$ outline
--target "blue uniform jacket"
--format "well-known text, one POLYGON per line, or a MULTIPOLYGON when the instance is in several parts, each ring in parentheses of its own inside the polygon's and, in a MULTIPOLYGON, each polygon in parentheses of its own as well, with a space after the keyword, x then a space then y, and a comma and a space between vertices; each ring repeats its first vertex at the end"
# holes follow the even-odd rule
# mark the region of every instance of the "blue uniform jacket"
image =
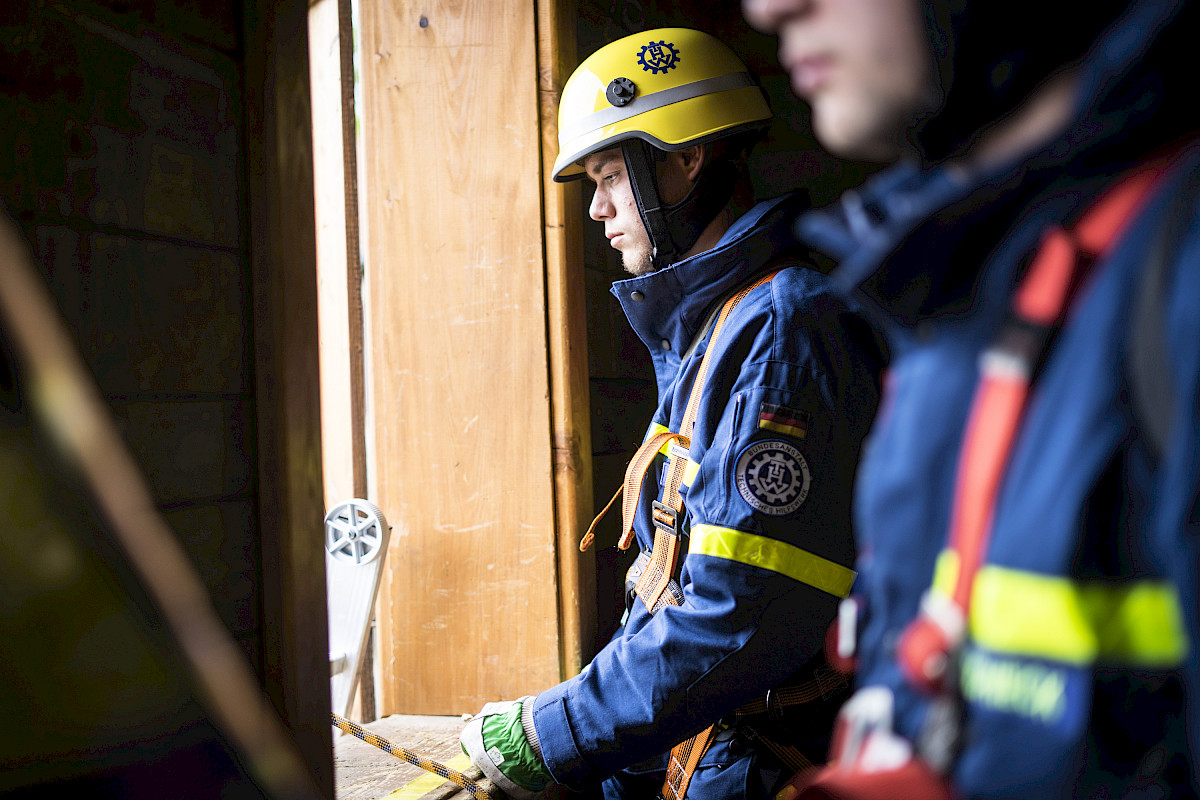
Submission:
MULTIPOLYGON (((1188 766, 1197 750, 1197 545, 1200 540, 1200 210, 1188 177, 1200 167, 1195 146, 1184 154, 1108 257, 1095 264, 1044 362, 999 491, 985 567, 977 581, 958 687, 965 704, 965 725, 952 775, 963 797, 1186 797, 1194 792, 1188 766), (1145 409, 1133 404, 1133 311, 1167 218, 1174 214, 1183 221, 1165 250, 1167 278, 1155 315, 1161 327, 1170 400, 1150 412, 1170 416, 1168 445, 1158 454, 1147 443, 1145 409)), ((801 238, 843 260, 834 278, 858 294, 886 330, 892 355, 879 414, 865 447, 855 498, 861 619, 857 686, 888 686, 895 694, 895 727, 918 746, 930 729, 930 699, 906 683, 897 665, 895 645, 932 583, 944 548, 960 450, 981 356, 1008 312, 1015 284, 1047 225, 1069 223, 1119 174, 1140 164, 1158 147, 1155 111, 1169 104, 1152 81, 1121 80, 1169 16, 1166 4, 1139 3, 1132 25, 1101 43, 1085 68, 1078 122, 1042 154, 974 176, 900 166, 878 177, 840 208, 807 215, 796 226, 801 238)))
MULTIPOLYGON (((714 352, 690 447, 691 466, 683 488, 690 548, 680 576, 685 602, 652 615, 636 599, 623 628, 579 675, 537 696, 532 714, 544 759, 555 779, 571 788, 597 783, 616 771, 655 757, 787 678, 818 652, 842 591, 852 579, 853 544, 850 529, 850 491, 859 448, 877 404, 881 353, 877 334, 831 290, 828 277, 804 266, 790 266, 749 294, 728 318, 714 352)), ((759 203, 731 227, 714 249, 653 273, 615 283, 612 290, 652 355, 661 399, 649 431, 678 428, 701 357, 709 345, 705 319, 727 296, 753 280, 782 249, 795 244, 790 225, 803 206, 798 196, 759 203), (698 333, 700 342, 680 363, 698 333)), ((661 453, 646 479, 636 523, 637 545, 645 552, 652 546, 651 503, 659 494, 659 472, 667 460, 661 453)), ((725 787, 709 792, 700 769, 688 797, 736 796, 745 791, 745 780, 724 769, 725 787)), ((726 764, 735 759, 719 741, 705 758, 705 764, 726 764)))

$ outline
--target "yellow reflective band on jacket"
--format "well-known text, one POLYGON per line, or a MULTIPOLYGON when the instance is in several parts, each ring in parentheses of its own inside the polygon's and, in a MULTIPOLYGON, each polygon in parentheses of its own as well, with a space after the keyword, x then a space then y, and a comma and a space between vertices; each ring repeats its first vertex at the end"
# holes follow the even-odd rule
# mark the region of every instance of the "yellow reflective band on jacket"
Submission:
POLYGON ((958 574, 959 559, 956 551, 948 549, 940 553, 936 562, 932 586, 933 591, 947 598, 952 597, 958 574))
MULTIPOLYGON (((1080 581, 995 566, 983 566, 976 576, 970 611, 970 634, 975 641, 993 652, 1042 658, 1078 665, 1099 661, 1119 665, 1165 668, 1178 666, 1187 654, 1189 644, 1175 587, 1164 580, 1080 581)), ((941 556, 935 573, 934 590, 945 594, 950 591, 957 571, 957 554, 946 550, 941 556)))
POLYGON ((698 473, 699 467, 700 465, 696 462, 689 459, 686 464, 684 473, 682 477, 682 485, 686 487, 690 487, 698 473))
MULTIPOLYGON (((660 433, 671 432, 668 427, 654 422, 650 427, 642 442, 648 441, 656 435, 660 433)), ((668 441, 658 450, 662 455, 668 457, 670 456, 669 449, 672 442, 668 441)))
MULTIPOLYGON (((698 473, 699 465, 697 462, 688 459, 686 464, 684 473, 682 477, 682 485, 689 488, 698 473)), ((643 442, 647 441, 657 434, 661 433, 670 432, 669 428, 660 424, 653 423, 643 440, 643 442)), ((670 452, 671 442, 667 442, 658 450, 663 456, 670 457, 670 452)))
POLYGON ((783 542, 729 528, 701 524, 692 527, 688 555, 707 555, 773 571, 838 597, 848 597, 856 574, 853 570, 817 555, 783 542))

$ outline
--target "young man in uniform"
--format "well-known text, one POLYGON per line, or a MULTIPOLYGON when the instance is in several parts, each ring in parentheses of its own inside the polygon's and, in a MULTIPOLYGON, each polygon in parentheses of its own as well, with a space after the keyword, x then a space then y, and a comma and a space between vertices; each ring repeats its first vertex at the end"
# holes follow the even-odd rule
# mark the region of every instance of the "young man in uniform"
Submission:
POLYGON ((842 712, 846 743, 823 773, 790 786, 780 796, 828 797, 1194 797, 1198 735, 1197 549, 1200 539, 1200 234, 1195 136, 1200 125, 1188 63, 1196 45, 1197 6, 1173 2, 1067 4, 886 0, 743 0, 749 22, 780 37, 780 58, 797 93, 811 104, 816 136, 837 155, 900 161, 830 210, 802 216, 796 233, 841 262, 833 277, 862 300, 887 332, 892 355, 885 392, 855 488, 859 581, 846 617, 857 611, 857 650, 856 694, 842 712))
POLYGON ((580 674, 533 697, 487 706, 465 729, 461 741, 474 762, 512 796, 529 796, 552 780, 577 790, 602 783, 606 797, 766 798, 781 780, 822 753, 844 683, 822 660, 824 633, 851 581, 850 485, 862 438, 875 410, 882 356, 877 335, 852 308, 829 292, 827 277, 807 265, 790 232, 791 220, 807 206, 800 193, 753 204, 745 152, 772 119, 765 97, 740 60, 716 38, 689 29, 660 29, 621 39, 589 56, 565 85, 560 105, 560 152, 553 173, 558 181, 586 179, 596 186, 589 210, 634 277, 616 283, 611 290, 652 355, 660 403, 626 478, 623 547, 634 537, 641 552, 627 578, 627 615, 618 633, 580 674))

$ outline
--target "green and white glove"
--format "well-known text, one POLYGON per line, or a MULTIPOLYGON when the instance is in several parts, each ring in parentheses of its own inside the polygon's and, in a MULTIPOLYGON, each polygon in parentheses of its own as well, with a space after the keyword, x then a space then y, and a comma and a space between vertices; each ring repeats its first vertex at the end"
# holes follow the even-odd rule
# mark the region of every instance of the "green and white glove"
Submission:
POLYGON ((531 800, 551 782, 552 777, 543 762, 532 720, 532 695, 516 701, 489 703, 470 720, 460 735, 460 745, 473 764, 504 793, 518 800, 531 800))

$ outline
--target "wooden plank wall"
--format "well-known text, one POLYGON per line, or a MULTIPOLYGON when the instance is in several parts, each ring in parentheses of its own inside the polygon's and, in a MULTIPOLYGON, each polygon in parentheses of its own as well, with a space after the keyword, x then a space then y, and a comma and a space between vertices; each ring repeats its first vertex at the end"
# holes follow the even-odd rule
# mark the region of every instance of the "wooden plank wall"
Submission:
POLYGON ((0 102, 0 200, 22 227, 61 312, 154 491, 156 501, 203 574, 223 620, 257 664, 260 656, 261 603, 257 559, 249 258, 242 214, 245 204, 241 156, 244 147, 237 47, 239 15, 232 3, 214 3, 206 13, 178 2, 47 4, 21 1, 5 6, 1 71, 7 76, 0 102))
POLYGON ((365 207, 370 243, 365 253, 374 452, 372 494, 394 527, 379 607, 378 626, 382 678, 380 713, 453 714, 476 711, 483 702, 539 691, 560 678, 560 646, 542 205, 535 3, 389 2, 370 0, 361 5, 365 207))

